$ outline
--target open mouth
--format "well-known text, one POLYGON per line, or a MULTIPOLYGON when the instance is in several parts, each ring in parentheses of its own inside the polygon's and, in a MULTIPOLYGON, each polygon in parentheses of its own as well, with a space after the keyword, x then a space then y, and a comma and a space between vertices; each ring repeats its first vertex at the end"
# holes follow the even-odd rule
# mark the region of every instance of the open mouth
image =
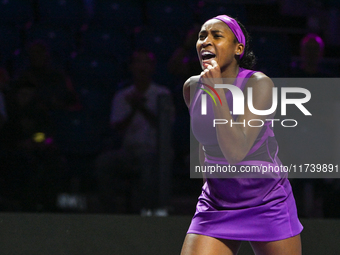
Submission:
POLYGON ((216 57, 217 56, 213 53, 208 51, 203 51, 201 54, 202 60, 208 60, 216 57))

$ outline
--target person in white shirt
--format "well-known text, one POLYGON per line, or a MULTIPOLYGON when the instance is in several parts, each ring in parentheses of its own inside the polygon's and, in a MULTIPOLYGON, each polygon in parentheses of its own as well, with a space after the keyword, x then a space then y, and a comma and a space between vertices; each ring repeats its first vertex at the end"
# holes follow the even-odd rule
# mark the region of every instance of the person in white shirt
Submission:
MULTIPOLYGON (((160 95, 171 95, 170 91, 165 87, 157 84, 152 81, 152 76, 154 72, 156 62, 154 54, 145 50, 140 50, 133 53, 131 61, 131 69, 133 81, 131 85, 118 91, 113 98, 110 119, 110 123, 112 127, 119 135, 122 139, 122 147, 118 150, 112 150, 105 152, 97 158, 96 166, 98 177, 98 184, 106 211, 117 212, 125 212, 147 208, 155 208, 157 199, 157 174, 156 170, 157 166, 157 138, 158 116, 160 113, 158 110, 158 99, 160 95), (132 209, 126 208, 132 205, 127 205, 120 208, 117 202, 117 191, 122 179, 132 179, 139 179, 139 187, 137 187, 139 195, 138 201, 140 205, 134 204, 132 209)), ((174 107, 171 100, 171 115, 173 120, 174 114, 174 107)))

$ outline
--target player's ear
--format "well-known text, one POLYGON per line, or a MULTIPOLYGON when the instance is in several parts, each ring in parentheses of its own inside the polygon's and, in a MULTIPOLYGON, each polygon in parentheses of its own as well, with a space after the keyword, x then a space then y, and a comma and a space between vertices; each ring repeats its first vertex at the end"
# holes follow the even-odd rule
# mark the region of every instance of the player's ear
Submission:
POLYGON ((244 49, 244 44, 240 43, 237 44, 235 55, 236 54, 237 55, 241 55, 243 53, 244 49))

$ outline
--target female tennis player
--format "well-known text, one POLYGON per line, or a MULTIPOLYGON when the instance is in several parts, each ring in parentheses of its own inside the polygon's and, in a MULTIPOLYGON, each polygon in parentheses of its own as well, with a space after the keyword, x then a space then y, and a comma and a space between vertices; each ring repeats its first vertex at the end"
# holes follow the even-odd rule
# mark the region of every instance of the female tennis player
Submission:
MULTIPOLYGON (((220 15, 205 22, 201 28, 196 46, 199 59, 203 70, 200 75, 189 78, 184 85, 183 92, 185 101, 190 111, 192 130, 199 143, 201 165, 206 167, 211 166, 235 166, 239 171, 242 166, 275 167, 283 166, 277 156, 278 146, 273 131, 273 118, 275 113, 264 115, 255 115, 245 99, 244 114, 233 115, 233 96, 231 91, 223 88, 215 88, 215 84, 232 84, 242 90, 245 98, 250 94, 248 88, 252 89, 252 104, 255 109, 264 111, 270 109, 272 105, 272 90, 274 86, 272 80, 261 72, 250 70, 254 64, 255 58, 249 46, 249 35, 241 23, 226 15, 220 15), (213 125, 215 119, 228 120, 221 124, 213 125)), ((241 175, 237 173, 210 176, 206 173, 201 195, 199 197, 195 212, 182 247, 181 255, 194 255, 237 254, 242 241, 249 241, 255 253, 259 255, 301 255, 300 233, 303 228, 297 216, 297 210, 291 187, 286 172, 268 174, 264 176, 252 175, 241 175)))

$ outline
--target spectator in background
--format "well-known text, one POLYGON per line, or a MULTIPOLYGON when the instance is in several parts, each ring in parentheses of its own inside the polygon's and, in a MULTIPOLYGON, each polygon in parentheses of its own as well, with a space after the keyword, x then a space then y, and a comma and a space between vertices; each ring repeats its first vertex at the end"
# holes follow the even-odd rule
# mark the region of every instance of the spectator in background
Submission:
POLYGON ((188 31, 185 39, 182 45, 177 48, 171 57, 168 63, 168 68, 169 72, 184 81, 188 78, 187 77, 200 71, 200 65, 197 56, 196 50, 193 46, 197 40, 197 35, 200 30, 200 25, 196 24, 193 28, 188 31))
POLYGON ((316 34, 311 33, 302 38, 300 45, 300 49, 301 63, 292 62, 292 67, 291 76, 294 77, 320 77, 318 78, 325 77, 331 77, 332 75, 324 70, 321 70, 320 63, 323 57, 325 45, 321 37, 316 34))
POLYGON ((138 179, 138 185, 132 188, 139 193, 140 197, 132 202, 138 208, 132 208, 133 211, 144 209, 142 213, 154 209, 157 205, 157 192, 158 188, 157 179, 157 120, 159 115, 157 103, 158 96, 166 94, 170 96, 170 91, 165 87, 157 84, 152 81, 152 77, 155 70, 156 60, 153 53, 145 50, 138 50, 133 53, 131 61, 132 84, 118 91, 113 98, 110 120, 112 127, 122 139, 122 147, 118 150, 108 150, 98 157, 96 165, 98 177, 98 184, 100 191, 100 195, 106 212, 127 212, 130 210, 125 207, 118 208, 117 202, 119 186, 123 178, 128 180, 133 179, 138 179))
MULTIPOLYGON (((306 117, 297 109, 289 113, 289 117, 298 121, 298 125, 292 129, 288 129, 278 126, 277 132, 281 146, 282 158, 283 162, 298 164, 324 163, 328 164, 334 162, 334 150, 335 146, 334 141, 335 134, 334 113, 335 102, 337 101, 337 88, 328 86, 328 83, 312 83, 307 80, 299 80, 300 83, 298 87, 303 87, 309 90, 311 94, 311 100, 306 104, 306 108, 312 113, 312 116, 306 117)), ((340 215, 340 211, 339 206, 331 202, 335 193, 333 187, 339 186, 335 181, 332 186, 328 184, 330 179, 292 179, 292 185, 296 200, 299 214, 303 217, 322 217, 330 215, 334 215, 335 210, 340 215)), ((294 78, 328 78, 334 76, 329 72, 321 68, 320 64, 324 56, 325 44, 321 37, 316 34, 310 33, 303 37, 300 42, 300 53, 301 61, 292 63, 292 67, 290 76, 294 78)), ((301 97, 301 95, 290 94, 289 97, 301 97)))
POLYGON ((197 140, 192 136, 186 135, 191 132, 189 119, 190 119, 189 113, 187 107, 183 101, 183 83, 188 79, 186 78, 201 72, 201 69, 196 50, 195 45, 201 27, 199 24, 195 24, 187 33, 182 45, 177 48, 172 55, 168 63, 168 72, 178 79, 174 87, 174 93, 176 113, 176 120, 174 124, 174 146, 176 150, 174 155, 176 164, 176 169, 182 170, 182 168, 186 170, 188 166, 187 165, 189 161, 189 154, 198 152, 196 149, 198 144, 191 147, 195 148, 195 152, 190 152, 189 143, 197 140), (182 131, 187 129, 187 133, 182 131))
POLYGON ((59 154, 53 143, 53 128, 51 124, 51 120, 47 109, 39 98, 35 85, 27 81, 15 82, 7 98, 8 119, 1 132, 0 141, 4 152, 1 159, 2 177, 5 182, 2 188, 9 205, 14 202, 18 204, 18 209, 24 211, 54 211, 57 192, 57 190, 61 188, 60 179, 64 165, 62 157, 59 154))
POLYGON ((10 193, 9 197, 19 201, 23 211, 55 211, 56 195, 63 190, 65 183, 61 182, 67 168, 66 160, 58 148, 60 142, 55 134, 63 134, 65 127, 54 120, 56 116, 67 112, 79 110, 80 104, 69 77, 53 66, 49 48, 43 40, 36 40, 29 44, 27 49, 29 60, 29 64, 18 76, 15 82, 9 86, 7 102, 8 120, 3 130, 1 139, 5 149, 5 154, 3 168, 5 177, 9 180, 6 192, 10 193))
POLYGON ((27 81, 35 85, 39 97, 49 110, 75 110, 80 108, 77 96, 75 92, 70 78, 63 73, 63 71, 57 69, 53 66, 49 48, 45 42, 41 40, 37 40, 28 45, 29 66, 19 75, 18 80, 23 81, 27 81))

